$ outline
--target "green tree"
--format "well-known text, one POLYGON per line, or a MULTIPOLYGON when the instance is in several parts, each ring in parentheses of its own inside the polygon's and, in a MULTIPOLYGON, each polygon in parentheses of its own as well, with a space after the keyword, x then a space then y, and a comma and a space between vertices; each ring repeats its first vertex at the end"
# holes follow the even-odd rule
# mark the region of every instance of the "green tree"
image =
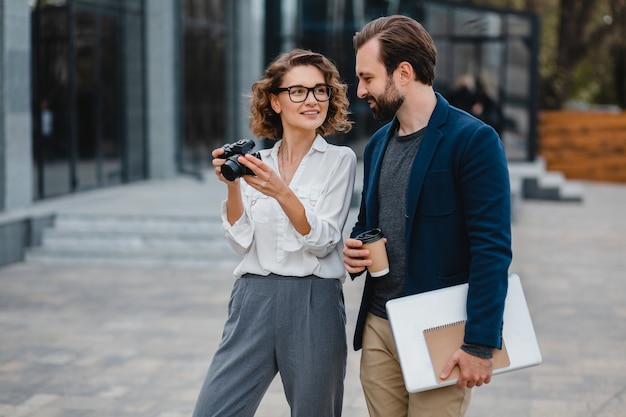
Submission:
POLYGON ((626 0, 476 0, 465 2, 533 12, 539 15, 541 22, 540 80, 541 106, 546 109, 560 109, 570 100, 584 100, 591 103, 617 104, 626 109, 626 0))

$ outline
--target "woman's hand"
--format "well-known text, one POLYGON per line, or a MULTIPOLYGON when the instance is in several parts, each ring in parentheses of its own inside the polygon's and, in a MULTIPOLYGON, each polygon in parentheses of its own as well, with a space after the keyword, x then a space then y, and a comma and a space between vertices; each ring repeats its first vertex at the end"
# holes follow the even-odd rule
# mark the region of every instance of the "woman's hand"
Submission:
POLYGON ((250 186, 269 197, 273 198, 277 201, 297 232, 304 236, 311 232, 311 227, 306 216, 305 209, 301 202, 288 186, 272 168, 256 157, 250 154, 239 157, 238 161, 252 171, 256 175, 245 175, 242 177, 250 186))
POLYGON ((238 178, 233 181, 228 180, 222 175, 221 168, 227 160, 225 159, 219 158, 219 156, 224 154, 224 148, 218 148, 212 151, 213 161, 212 159, 212 164, 215 168, 215 172, 219 180, 227 184, 228 187, 226 207, 226 212, 228 221, 232 225, 243 215, 244 211, 242 199, 239 187, 240 183, 238 178))
POLYGON ((229 181, 222 175, 221 168, 228 159, 223 159, 218 157, 224 154, 224 148, 217 148, 212 151, 212 158, 213 156, 212 164, 215 168, 215 172, 219 180, 225 183, 229 186, 234 186, 239 185, 239 180, 238 178, 233 181, 229 181))
POLYGON ((266 164, 261 160, 252 155, 248 154, 239 157, 238 162, 250 169, 256 175, 245 175, 242 177, 251 187, 268 196, 280 201, 280 197, 285 195, 289 190, 288 186, 271 167, 266 164))

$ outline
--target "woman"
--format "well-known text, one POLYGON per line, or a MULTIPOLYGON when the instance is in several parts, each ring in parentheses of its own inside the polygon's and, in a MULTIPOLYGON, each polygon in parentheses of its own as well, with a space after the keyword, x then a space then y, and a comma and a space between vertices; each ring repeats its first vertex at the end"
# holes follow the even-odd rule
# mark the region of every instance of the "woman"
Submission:
POLYGON ((356 169, 356 156, 350 148, 331 145, 323 138, 333 132, 349 132, 347 88, 340 80, 336 67, 323 55, 298 49, 280 56, 265 69, 264 78, 252 85, 250 129, 255 136, 278 139, 273 148, 260 152, 260 159, 251 154, 238 157, 238 162, 254 174, 228 181, 222 173, 224 148, 213 150, 215 173, 227 186, 227 199, 221 207, 226 238, 243 259, 234 271, 235 281, 229 305, 229 314, 220 344, 211 364, 194 412, 195 417, 253 416, 264 394, 276 374, 280 374, 292 415, 300 417, 341 416, 347 350, 342 286, 345 276, 342 254, 342 230, 348 214, 356 169))

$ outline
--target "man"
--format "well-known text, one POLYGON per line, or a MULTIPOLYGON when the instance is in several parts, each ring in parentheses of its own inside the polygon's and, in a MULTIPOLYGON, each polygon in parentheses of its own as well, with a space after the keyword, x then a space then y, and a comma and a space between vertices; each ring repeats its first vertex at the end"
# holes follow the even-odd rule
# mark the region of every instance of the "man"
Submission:
POLYGON ((493 128, 451 105, 433 89, 436 51, 431 37, 417 21, 403 16, 388 16, 369 22, 354 38, 359 97, 367 101, 376 120, 392 120, 372 136, 364 152, 364 182, 359 217, 344 248, 344 265, 353 278, 362 273, 371 262, 366 259, 368 252, 354 236, 366 230, 380 226, 386 236, 390 273, 377 279, 367 275, 354 341, 355 350, 363 348, 361 360, 361 379, 370 415, 375 417, 404 416, 463 416, 468 406, 472 387, 491 382, 493 349, 501 349, 502 320, 511 258, 510 225, 510 192, 507 161, 501 141, 493 128), (464 343, 452 356, 441 374, 445 379, 456 365, 462 370, 458 384, 425 392, 409 394, 406 390, 385 309, 386 300, 437 289, 465 282, 469 285, 464 343))

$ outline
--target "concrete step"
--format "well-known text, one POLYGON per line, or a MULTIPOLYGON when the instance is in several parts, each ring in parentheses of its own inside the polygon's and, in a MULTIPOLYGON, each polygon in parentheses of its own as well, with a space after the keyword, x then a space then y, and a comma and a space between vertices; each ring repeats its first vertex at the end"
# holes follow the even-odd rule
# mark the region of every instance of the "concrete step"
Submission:
POLYGON ((192 267, 203 268, 220 267, 234 268, 241 259, 230 247, 225 239, 219 218, 199 218, 144 216, 104 215, 62 213, 56 216, 53 227, 44 230, 42 234, 42 245, 28 249, 24 257, 27 262, 91 265, 108 265, 146 267, 192 267))
POLYGON ((151 268, 195 268, 211 270, 223 269, 232 270, 239 263, 240 259, 234 255, 225 256, 224 254, 206 254, 202 256, 195 254, 149 251, 124 251, 112 252, 82 251, 39 247, 31 249, 25 254, 25 262, 39 264, 101 266, 151 268))
POLYGON ((521 188, 518 192, 522 199, 559 201, 570 202, 579 202, 583 200, 584 188, 580 182, 569 180, 560 172, 556 171, 547 171, 544 159, 538 158, 534 161, 528 162, 509 162, 509 172, 512 184, 521 184, 521 188))
POLYGON ((174 233, 170 234, 162 233, 133 232, 129 231, 121 232, 104 232, 72 231, 52 229, 43 231, 42 244, 46 247, 63 248, 81 250, 95 250, 115 252, 121 250, 165 250, 177 252, 183 252, 202 253, 231 250, 223 236, 174 233))
POLYGON ((60 213, 55 217, 55 228, 61 230, 76 231, 137 232, 162 233, 179 233, 222 236, 221 219, 213 218, 175 217, 119 215, 104 215, 60 213))

